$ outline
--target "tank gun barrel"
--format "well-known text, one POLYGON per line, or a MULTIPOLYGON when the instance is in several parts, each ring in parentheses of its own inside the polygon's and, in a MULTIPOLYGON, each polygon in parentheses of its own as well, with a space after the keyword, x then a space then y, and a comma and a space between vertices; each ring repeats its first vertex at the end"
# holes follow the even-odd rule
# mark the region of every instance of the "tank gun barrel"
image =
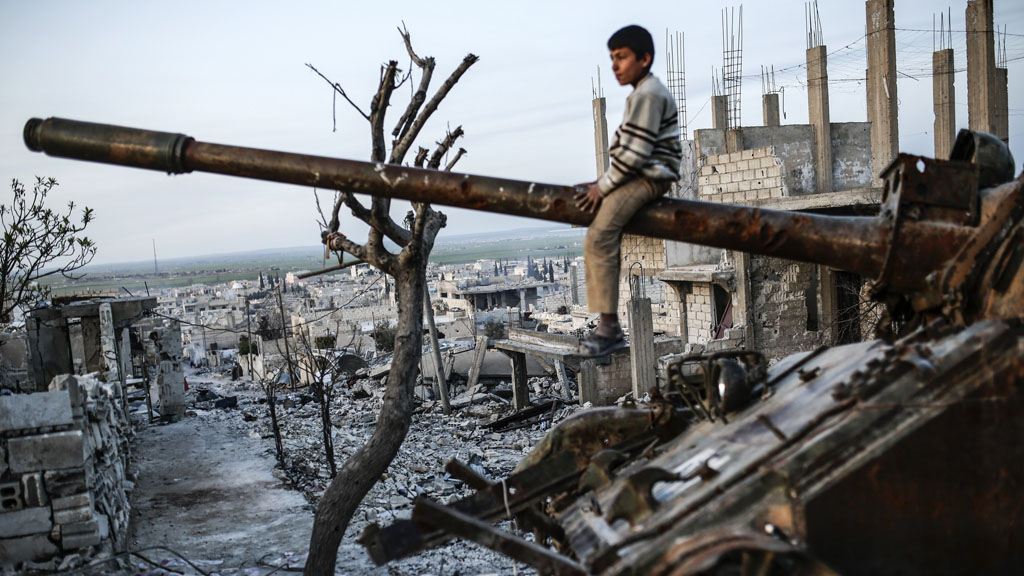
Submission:
MULTIPOLYGON (((28 120, 23 135, 27 148, 54 156, 157 170, 175 174, 199 171, 374 195, 581 225, 588 225, 594 216, 574 207, 574 187, 490 177, 201 142, 185 135, 55 118, 28 120)), ((926 275, 951 258, 962 236, 955 227, 927 222, 907 222, 899 229, 900 250, 890 251, 891 236, 887 219, 876 217, 831 216, 800 212, 665 198, 646 207, 633 218, 626 230, 636 234, 827 265, 872 277, 887 269, 887 284, 894 289, 913 290, 923 287, 926 275)))

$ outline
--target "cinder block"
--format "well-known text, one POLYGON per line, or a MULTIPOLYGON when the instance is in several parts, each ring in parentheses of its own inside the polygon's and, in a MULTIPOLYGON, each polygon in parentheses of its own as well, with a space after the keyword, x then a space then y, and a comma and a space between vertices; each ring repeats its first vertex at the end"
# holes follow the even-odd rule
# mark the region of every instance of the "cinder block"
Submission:
POLYGON ((734 176, 732 172, 727 172, 720 175, 720 180, 718 181, 722 184, 727 184, 733 181, 734 176))
POLYGON ((701 176, 698 180, 698 185, 702 187, 710 184, 710 176, 701 176))
POLYGON ((24 505, 21 482, 12 482, 0 483, 0 511, 8 512, 22 509, 24 505))
POLYGON ((731 182, 725 185, 725 189, 727 193, 734 193, 739 191, 739 182, 731 182))
POLYGON ((781 166, 771 166, 764 169, 767 177, 777 177, 781 176, 781 166))
POLYGON ((61 540, 61 546, 64 551, 69 551, 90 546, 94 546, 100 544, 100 536, 98 531, 95 532, 63 536, 61 540))
POLYGON ((758 160, 758 168, 767 168, 775 165, 775 159, 771 157, 763 157, 758 160))
POLYGON ((703 176, 708 176, 712 175, 713 171, 711 166, 707 165, 700 167, 700 175, 703 176))
POLYGON ((8 441, 8 457, 10 469, 15 474, 52 469, 74 468, 83 466, 85 461, 83 433, 78 430, 14 438, 8 441))
POLYGON ((44 473, 44 479, 47 492, 51 498, 73 495, 88 491, 88 487, 85 470, 81 468, 58 470, 48 471, 44 473))
POLYGON ((94 511, 92 505, 62 510, 53 510, 53 523, 61 525, 87 521, 91 519, 94 511))
POLYGON ((745 200, 748 201, 753 201, 757 200, 757 192, 753 190, 752 190, 745 192, 745 200))
POLYGON ((51 558, 60 551, 57 547, 46 535, 33 535, 17 538, 0 540, 0 565, 7 564, 14 564, 27 561, 37 561, 51 558))
POLYGON ((6 538, 47 533, 51 530, 52 524, 49 507, 35 507, 12 512, 0 513, 0 538, 6 538))
POLYGON ((94 533, 99 533, 99 530, 97 518, 93 518, 87 521, 66 524, 61 526, 61 532, 62 538, 66 538, 67 536, 94 533))
POLYGON ((780 198, 784 196, 784 192, 783 188, 779 187, 780 188, 773 188, 771 191, 771 197, 774 198, 780 198))
POLYGON ((728 154, 728 161, 731 162, 737 162, 742 159, 742 154, 739 152, 733 152, 728 154))
POLYGON ((738 191, 746 192, 752 189, 752 181, 748 180, 744 180, 738 183, 738 191))
POLYGON ((26 507, 33 507, 44 506, 48 504, 48 499, 44 487, 42 473, 38 473, 29 474, 22 477, 22 486, 25 504, 26 507))
POLYGON ((93 502, 92 495, 88 492, 53 499, 52 504, 53 511, 60 511, 74 508, 87 507, 93 507, 93 502))
POLYGON ((68 391, 54 391, 29 394, 19 394, 0 397, 0 434, 13 431, 36 429, 44 427, 71 426, 74 420, 68 391))
POLYGON ((711 185, 716 185, 720 183, 721 179, 721 175, 719 174, 714 174, 708 177, 708 183, 711 185))

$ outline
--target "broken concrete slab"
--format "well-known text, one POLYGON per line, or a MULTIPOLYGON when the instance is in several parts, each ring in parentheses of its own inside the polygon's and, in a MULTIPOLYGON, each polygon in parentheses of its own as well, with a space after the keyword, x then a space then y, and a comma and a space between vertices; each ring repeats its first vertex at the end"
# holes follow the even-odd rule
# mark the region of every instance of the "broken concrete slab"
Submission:
POLYGON ((12 512, 0 513, 0 538, 8 538, 38 534, 49 533, 52 527, 50 511, 49 507, 39 507, 37 508, 28 508, 12 512))
POLYGON ((19 394, 0 397, 0 434, 15 431, 64 426, 71 426, 74 422, 70 399, 68 391, 54 391, 29 394, 19 394))
POLYGON ((8 462, 11 472, 16 474, 46 470, 81 467, 85 461, 83 433, 79 430, 53 433, 25 437, 8 439, 8 462))
POLYGON ((45 535, 39 534, 17 538, 0 540, 0 565, 12 565, 20 562, 46 559, 56 555, 59 551, 56 545, 45 535))

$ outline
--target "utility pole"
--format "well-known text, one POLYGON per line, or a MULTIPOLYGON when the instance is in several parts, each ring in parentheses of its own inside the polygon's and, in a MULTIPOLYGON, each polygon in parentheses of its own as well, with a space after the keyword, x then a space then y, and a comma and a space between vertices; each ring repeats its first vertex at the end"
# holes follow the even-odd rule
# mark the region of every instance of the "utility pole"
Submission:
POLYGON ((448 389, 444 373, 444 367, 442 361, 432 307, 430 303, 430 297, 429 290, 426 283, 424 283, 424 314, 427 318, 432 350, 432 357, 435 370, 435 376, 442 404, 442 408, 445 415, 449 415, 451 410, 449 400, 448 389))
POLYGON ((282 327, 282 334, 284 341, 287 366, 289 374, 290 388, 294 390, 296 383, 292 359, 289 348, 287 333, 285 322, 285 313, 284 309, 280 282, 276 283, 282 327))

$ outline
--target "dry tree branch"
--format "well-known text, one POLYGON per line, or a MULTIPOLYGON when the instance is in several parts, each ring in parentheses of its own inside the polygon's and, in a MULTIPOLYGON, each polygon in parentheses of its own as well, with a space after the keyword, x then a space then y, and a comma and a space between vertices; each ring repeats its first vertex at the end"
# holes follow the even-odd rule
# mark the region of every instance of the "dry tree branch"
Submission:
POLYGON ((429 152, 428 148, 420 147, 415 158, 414 162, 414 166, 418 168, 422 168, 429 152))
POLYGON ((423 108, 404 135, 392 149, 392 159, 403 158, 427 121, 450 91, 470 66, 477 62, 480 58, 469 53, 445 81, 430 100, 423 108))
POLYGON ((397 62, 392 59, 383 72, 378 90, 371 102, 371 110, 369 118, 371 125, 372 144, 373 148, 371 157, 373 162, 384 162, 386 157, 386 151, 383 133, 383 125, 387 109, 390 104, 391 95, 395 87, 395 77, 398 71, 397 62))
POLYGON ((426 98, 426 94, 430 84, 435 65, 435 61, 432 57, 422 58, 417 55, 412 47, 411 38, 403 22, 402 28, 399 32, 405 42, 406 48, 411 60, 423 71, 418 88, 412 97, 406 109, 392 133, 396 140, 393 144, 393 150, 392 157, 394 162, 396 158, 399 163, 409 149, 401 150, 400 156, 396 156, 395 151, 396 143, 404 140, 419 110, 426 98))
POLYGON ((450 172, 458 161, 467 153, 466 149, 460 147, 455 156, 445 167, 444 171, 450 172))
POLYGON ((453 131, 448 132, 444 140, 439 142, 426 167, 432 169, 438 169, 443 158, 450 148, 458 138, 464 135, 464 131, 460 125, 453 131))
POLYGON ((329 79, 310 63, 306 63, 305 65, 317 74, 333 88, 336 93, 341 95, 354 109, 367 120, 371 118, 356 104, 349 98, 344 90, 339 83, 334 82, 329 79))

